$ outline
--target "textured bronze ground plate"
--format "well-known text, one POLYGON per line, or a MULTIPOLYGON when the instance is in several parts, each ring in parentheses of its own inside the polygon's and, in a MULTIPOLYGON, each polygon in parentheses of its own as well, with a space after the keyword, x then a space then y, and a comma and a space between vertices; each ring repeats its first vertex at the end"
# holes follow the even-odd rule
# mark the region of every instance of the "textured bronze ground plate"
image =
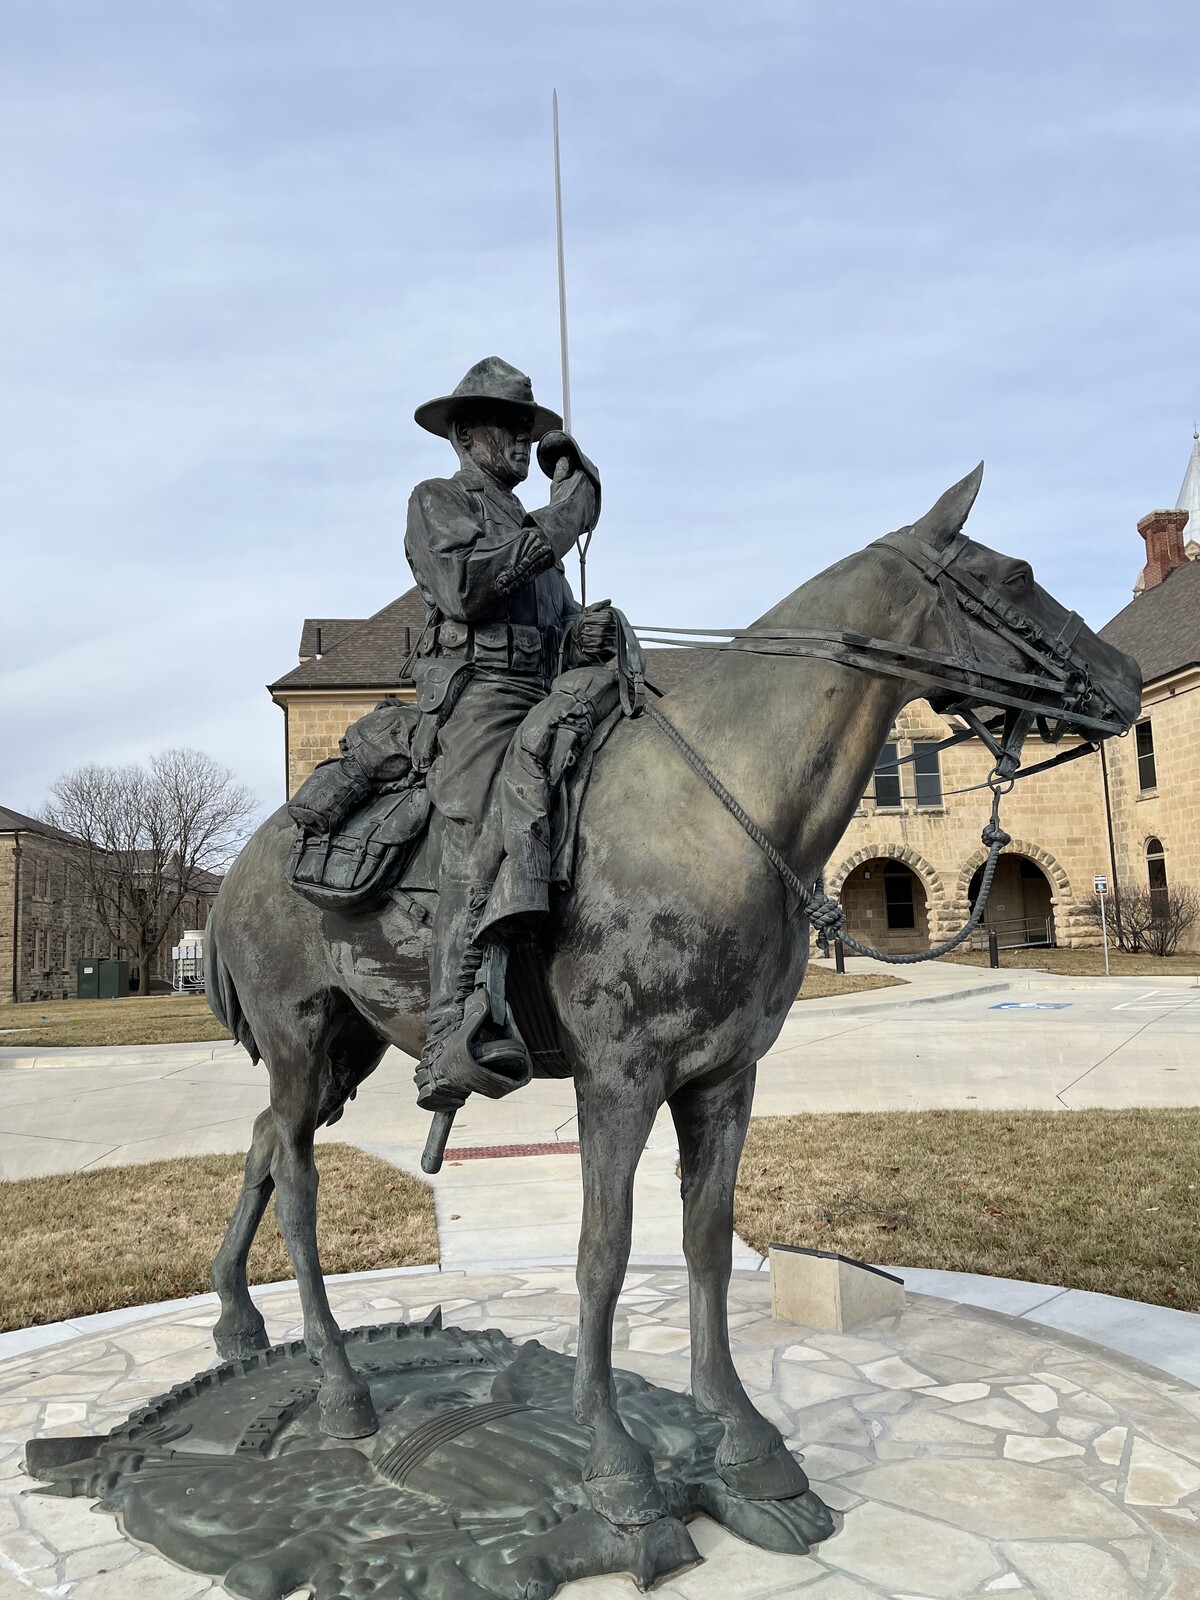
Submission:
POLYGON ((799 1556, 833 1529, 827 1510, 813 1493, 785 1502, 749 1502, 728 1491, 712 1461, 722 1430, 683 1396, 617 1372, 621 1417, 653 1455, 671 1514, 642 1528, 619 1529, 591 1510, 580 1476, 590 1437, 572 1415, 573 1360, 532 1341, 517 1345, 497 1330, 442 1329, 436 1312, 423 1324, 392 1324, 348 1331, 346 1352, 369 1381, 382 1426, 374 1437, 352 1442, 329 1439, 318 1427, 316 1371, 299 1341, 208 1370, 135 1413, 107 1437, 33 1439, 25 1450, 28 1470, 51 1494, 96 1496, 100 1510, 118 1514, 128 1535, 188 1569, 222 1579, 231 1593, 249 1600, 278 1600, 307 1585, 322 1600, 547 1600, 564 1581, 600 1573, 628 1571, 641 1587, 700 1559, 682 1522, 703 1511, 758 1546, 799 1556))

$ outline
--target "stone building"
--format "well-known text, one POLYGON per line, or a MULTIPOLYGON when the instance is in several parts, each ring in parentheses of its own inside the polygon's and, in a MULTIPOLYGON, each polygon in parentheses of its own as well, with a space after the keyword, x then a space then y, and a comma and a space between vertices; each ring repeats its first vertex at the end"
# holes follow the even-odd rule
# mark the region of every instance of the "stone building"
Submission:
MULTIPOLYGON (((1143 716, 1132 734, 1072 763, 1018 783, 1005 802, 1002 820, 1014 843, 1002 854, 986 917, 1005 944, 1095 944, 1100 933, 1089 913, 1097 873, 1126 888, 1200 882, 1200 701, 1192 699, 1200 676, 1200 543, 1185 540, 1184 529, 1200 535, 1200 440, 1196 439, 1176 509, 1152 512, 1138 524, 1147 552, 1133 600, 1100 634, 1138 659, 1146 682, 1143 716)), ((963 925, 986 853, 979 836, 990 809, 988 753, 975 741, 938 753, 931 748, 956 729, 921 700, 903 711, 880 758, 879 769, 826 867, 826 887, 842 899, 851 932, 875 946, 895 953, 925 948, 963 925), (916 756, 898 769, 891 762, 916 756)), ((388 693, 412 694, 402 671, 424 623, 424 607, 414 588, 366 620, 306 620, 302 630, 299 664, 269 688, 284 711, 287 790, 290 795, 318 762, 334 754, 344 728, 388 693)), ((668 691, 692 665, 691 652, 651 651, 651 677, 668 691)), ((1051 753, 1035 743, 1026 747, 1030 761, 1051 753)), ((1200 925, 1183 946, 1200 949, 1200 925)), ((1080 743, 1066 738, 1055 751, 1080 743)))
MULTIPOLYGON (((0 805, 0 1003, 66 999, 75 996, 78 960, 87 957, 130 959, 132 977, 136 977, 135 953, 114 943, 97 918, 89 900, 79 844, 72 837, 40 821, 0 805)), ((152 960, 151 979, 159 986, 170 981, 170 948, 186 928, 203 928, 218 882, 210 878, 204 891, 186 896, 167 936, 152 960)))

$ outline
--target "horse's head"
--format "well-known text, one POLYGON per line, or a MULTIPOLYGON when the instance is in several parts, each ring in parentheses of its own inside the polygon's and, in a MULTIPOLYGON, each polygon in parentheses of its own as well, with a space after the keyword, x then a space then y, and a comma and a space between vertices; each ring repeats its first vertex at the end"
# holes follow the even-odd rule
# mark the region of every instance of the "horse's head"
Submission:
POLYGON ((983 463, 945 493, 918 522, 884 537, 877 545, 901 556, 941 592, 936 616, 943 633, 942 661, 953 658, 949 676, 930 663, 939 690, 929 697, 940 710, 961 705, 1003 706, 1012 711, 1032 712, 1091 738, 1124 732, 1138 716, 1141 700, 1141 673, 1135 660, 1102 640, 1035 581, 1030 564, 993 551, 969 539, 961 530, 979 490, 983 463))

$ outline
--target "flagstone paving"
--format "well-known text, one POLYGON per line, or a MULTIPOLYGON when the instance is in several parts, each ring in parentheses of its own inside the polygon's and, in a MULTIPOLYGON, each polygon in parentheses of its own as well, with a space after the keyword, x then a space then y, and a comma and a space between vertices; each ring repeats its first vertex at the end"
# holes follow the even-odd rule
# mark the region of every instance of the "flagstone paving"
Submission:
MULTIPOLYGON (((1001 1314, 910 1294, 904 1314, 841 1337, 773 1321, 765 1275, 739 1271, 730 1290, 735 1357, 752 1396, 804 1456, 809 1476, 840 1519, 836 1536, 804 1559, 756 1551, 701 1517, 691 1528, 705 1561, 655 1590, 673 1600, 754 1600, 796 1594, 804 1600, 1200 1600, 1200 1391, 1096 1345, 1001 1314)), ((23 1441, 34 1434, 102 1431, 121 1421, 129 1410, 212 1362, 210 1302, 194 1301, 90 1335, 0 1361, 0 1564, 24 1594, 75 1600, 193 1600, 225 1591, 124 1540, 113 1519, 76 1502, 32 1494, 21 1464, 23 1441)), ((381 1275, 330 1282, 341 1324, 421 1318, 440 1302, 448 1320, 466 1328, 490 1326, 561 1349, 573 1348, 576 1293, 568 1269, 381 1275)), ((688 1384, 686 1279, 679 1270, 631 1271, 621 1299, 615 1334, 618 1364, 679 1389, 688 1384)), ((259 1296, 273 1338, 298 1335, 298 1301, 290 1286, 259 1296)), ((631 1580, 606 1576, 566 1587, 565 1600, 635 1600, 631 1580)))

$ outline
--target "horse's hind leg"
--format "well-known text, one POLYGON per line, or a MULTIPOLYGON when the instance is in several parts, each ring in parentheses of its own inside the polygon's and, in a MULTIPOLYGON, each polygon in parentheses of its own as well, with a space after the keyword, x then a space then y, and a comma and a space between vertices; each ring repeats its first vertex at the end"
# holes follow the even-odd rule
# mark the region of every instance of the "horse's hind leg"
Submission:
POLYGON ((219 1353, 224 1360, 246 1359, 269 1345, 264 1322, 248 1291, 247 1264, 249 1252, 275 1185, 270 1172, 276 1143, 274 1118, 268 1108, 255 1121, 251 1146, 246 1160, 243 1184, 230 1224, 213 1264, 211 1282, 221 1301, 221 1313, 212 1333, 219 1353))
POLYGON ((692 1393, 698 1405, 720 1418, 726 1430, 715 1460, 722 1478, 735 1492, 753 1499, 781 1499, 804 1493, 808 1486, 805 1474, 788 1451, 778 1430, 757 1411, 746 1393, 733 1362, 729 1344, 727 1298, 732 1262, 734 1188, 754 1091, 755 1067, 717 1083, 687 1085, 668 1101, 679 1139, 684 1213, 684 1248, 689 1270, 691 1339, 692 1393))
POLYGON ((353 1370, 345 1353, 343 1337, 329 1306, 319 1259, 316 1234, 317 1175, 313 1144, 319 1113, 319 1078, 301 1049, 294 1056, 272 1055, 269 1059, 271 1078, 271 1106, 276 1138, 272 1166, 278 1220, 296 1275, 304 1316, 304 1336, 309 1356, 321 1367, 320 1413, 323 1431, 337 1438, 357 1438, 373 1433, 379 1424, 367 1383, 353 1370))

